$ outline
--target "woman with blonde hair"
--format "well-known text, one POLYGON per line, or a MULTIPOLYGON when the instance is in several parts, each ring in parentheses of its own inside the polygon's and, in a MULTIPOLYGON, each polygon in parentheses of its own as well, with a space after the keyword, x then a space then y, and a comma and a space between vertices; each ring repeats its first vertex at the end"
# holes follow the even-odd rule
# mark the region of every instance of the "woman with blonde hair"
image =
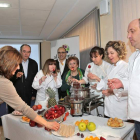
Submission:
POLYGON ((56 61, 53 59, 47 59, 44 65, 42 70, 39 71, 36 75, 32 84, 32 87, 37 90, 37 94, 35 104, 38 105, 36 104, 41 104, 44 109, 46 109, 48 101, 49 96, 45 92, 47 88, 48 90, 48 87, 52 88, 56 93, 56 94, 55 98, 57 102, 59 100, 58 95, 58 88, 60 88, 62 84, 62 82, 60 72, 57 71, 56 65, 56 61))
MULTIPOLYGON (((104 113, 106 117, 110 117, 115 118, 115 117, 119 118, 123 120, 127 120, 127 97, 122 97, 121 100, 115 95, 113 90, 109 89, 108 88, 107 81, 110 79, 114 78, 118 78, 123 77, 123 72, 124 74, 127 69, 128 65, 123 59, 125 58, 126 54, 126 47, 124 42, 120 41, 110 41, 106 44, 105 51, 106 53, 108 58, 112 64, 107 70, 106 77, 103 79, 98 80, 100 81, 97 85, 97 90, 102 90, 102 92, 105 96, 105 98, 104 105, 105 103, 104 109, 104 113)), ((122 92, 124 90, 120 89, 119 90, 118 94, 122 92)))
POLYGON ((7 103, 9 105, 16 110, 20 111, 21 112, 32 120, 50 129, 57 130, 59 129, 59 124, 56 122, 48 122, 41 117, 35 112, 20 98, 15 89, 15 88, 12 83, 9 79, 14 75, 17 69, 19 69, 19 64, 21 63, 22 59, 22 57, 20 53, 14 48, 8 47, 10 48, 5 47, 0 49, 0 90, 0 99, 7 103))

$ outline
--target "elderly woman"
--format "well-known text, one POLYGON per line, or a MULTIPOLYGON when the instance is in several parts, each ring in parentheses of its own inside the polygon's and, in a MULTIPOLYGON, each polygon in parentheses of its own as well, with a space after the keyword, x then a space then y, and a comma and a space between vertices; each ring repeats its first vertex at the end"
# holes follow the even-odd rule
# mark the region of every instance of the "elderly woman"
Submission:
POLYGON ((84 70, 80 69, 79 66, 79 61, 77 57, 69 57, 67 61, 67 64, 70 70, 64 74, 63 78, 62 82, 63 80, 61 88, 62 91, 66 91, 67 93, 66 97, 68 95, 70 95, 70 91, 69 93, 71 87, 71 83, 72 83, 76 80, 74 79, 80 80, 82 79, 84 74, 84 70))
POLYGON ((49 98, 45 91, 46 91, 47 88, 48 90, 48 86, 49 87, 55 91, 56 93, 55 98, 57 102, 59 100, 58 95, 58 88, 61 87, 62 83, 60 72, 57 72, 56 65, 56 61, 53 59, 47 59, 44 65, 42 70, 39 71, 36 75, 32 84, 32 87, 37 90, 37 94, 35 104, 41 104, 43 108, 47 109, 46 108, 48 102, 48 98, 49 98))
MULTIPOLYGON (((113 90, 109 89, 108 90, 107 81, 109 79, 122 77, 124 72, 128 69, 127 68, 128 64, 122 60, 125 58, 126 54, 126 47, 124 42, 120 41, 110 41, 106 44, 105 51, 109 60, 111 61, 112 65, 107 69, 106 78, 102 79, 99 78, 99 81, 100 81, 97 85, 97 89, 99 90, 103 90, 102 92, 105 96, 105 108, 104 113, 106 117, 110 117, 115 118, 115 117, 119 118, 123 120, 127 120, 127 97, 121 98, 121 100, 117 98, 118 97, 114 94, 113 90)), ((119 88, 119 92, 121 92, 124 90, 120 89, 119 88)), ((98 79, 96 76, 95 75, 95 79, 98 79)))
POLYGON ((15 48, 11 47, 2 47, 4 48, 0 49, 0 87, 1 91, 0 92, 0 99, 7 103, 9 105, 16 110, 21 111, 21 112, 32 120, 46 127, 51 129, 58 130, 59 128, 59 124, 56 122, 48 122, 41 117, 35 112, 20 98, 15 89, 15 88, 12 83, 9 79, 14 75, 17 69, 19 69, 19 64, 21 63, 22 59, 22 58, 20 54, 15 48))

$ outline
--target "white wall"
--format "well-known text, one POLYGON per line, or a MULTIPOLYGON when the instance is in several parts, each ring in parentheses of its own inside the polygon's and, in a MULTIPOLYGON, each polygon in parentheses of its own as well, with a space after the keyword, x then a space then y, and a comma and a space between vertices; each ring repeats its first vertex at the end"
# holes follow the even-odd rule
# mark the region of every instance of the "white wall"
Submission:
MULTIPOLYGON (((69 48, 69 50, 67 54, 67 58, 72 56, 76 56, 79 60, 80 62, 79 51, 79 36, 75 36, 77 37, 72 37, 68 38, 60 39, 53 41, 51 41, 51 58, 56 59, 58 58, 57 53, 57 49, 63 45, 67 45, 69 48)), ((67 49, 66 50, 67 52, 67 49)))

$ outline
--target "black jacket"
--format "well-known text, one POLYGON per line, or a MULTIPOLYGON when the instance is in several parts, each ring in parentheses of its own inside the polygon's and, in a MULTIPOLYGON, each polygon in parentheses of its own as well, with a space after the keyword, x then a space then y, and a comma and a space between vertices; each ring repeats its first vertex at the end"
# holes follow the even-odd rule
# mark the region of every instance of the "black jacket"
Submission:
POLYGON ((30 106, 31 101, 31 97, 34 96, 36 96, 36 92, 38 92, 36 90, 32 88, 32 83, 36 74, 38 71, 38 65, 35 60, 34 60, 30 58, 29 57, 28 71, 26 80, 25 77, 24 73, 23 75, 23 76, 19 78, 16 78, 16 76, 17 72, 21 72, 25 73, 24 72, 22 65, 21 63, 20 65, 20 69, 16 71, 16 72, 12 79, 10 80, 12 81, 14 86, 15 86, 17 92, 22 99, 30 106))

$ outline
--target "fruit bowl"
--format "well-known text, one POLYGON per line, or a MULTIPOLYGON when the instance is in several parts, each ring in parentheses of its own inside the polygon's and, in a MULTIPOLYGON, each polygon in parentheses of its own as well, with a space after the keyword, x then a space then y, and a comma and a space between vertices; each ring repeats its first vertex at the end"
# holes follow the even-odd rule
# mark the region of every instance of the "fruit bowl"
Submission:
POLYGON ((62 122, 65 116, 65 112, 67 111, 66 107, 62 105, 56 105, 50 108, 46 111, 44 113, 44 115, 43 115, 46 120, 49 121, 54 122, 52 121, 62 122))

